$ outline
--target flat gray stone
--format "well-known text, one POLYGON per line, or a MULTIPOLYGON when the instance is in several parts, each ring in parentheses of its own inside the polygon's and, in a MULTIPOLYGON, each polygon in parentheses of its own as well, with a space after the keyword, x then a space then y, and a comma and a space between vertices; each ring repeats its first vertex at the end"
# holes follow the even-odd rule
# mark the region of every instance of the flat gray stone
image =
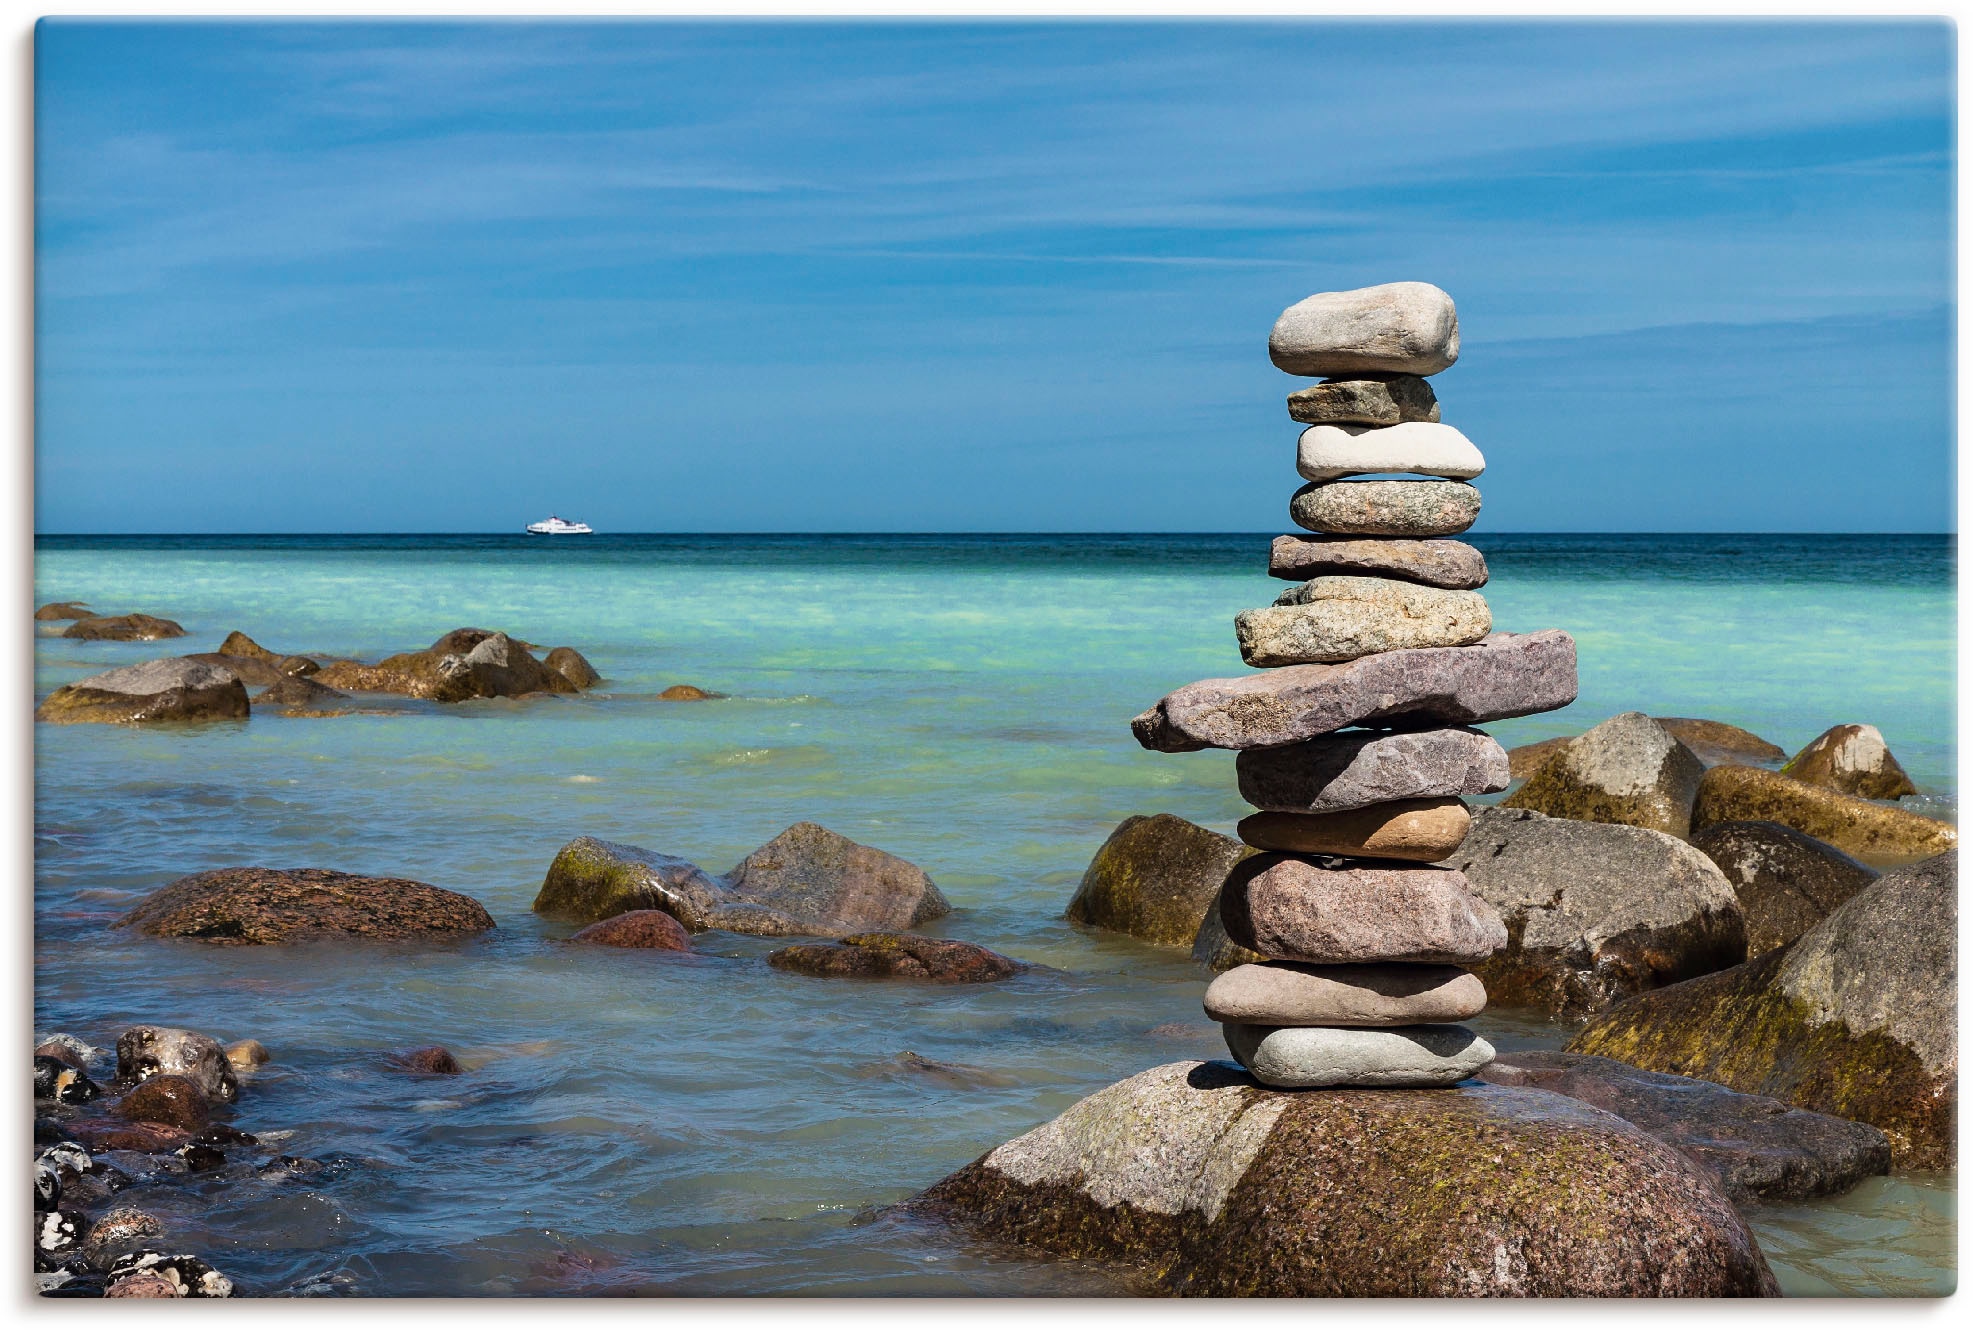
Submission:
POLYGON ((1204 1012, 1215 1022, 1273 1026, 1383 1026, 1453 1023, 1477 1016, 1487 1003, 1483 983, 1470 972, 1452 965, 1382 963, 1323 965, 1273 961, 1262 964, 1245 964, 1219 975, 1206 990, 1204 1012))
POLYGON ((78 681, 73 688, 138 696, 158 694, 177 689, 193 691, 215 688, 237 681, 237 675, 227 667, 184 657, 167 657, 115 669, 78 681))
POLYGON ((1229 1024, 1224 1027, 1228 1046, 1238 1061, 1260 1082, 1273 1088, 1306 1088, 1348 1086, 1421 1088, 1454 1085, 1493 1061, 1494 1047, 1470 1029, 1455 1025, 1422 1025, 1387 1029, 1283 1027, 1229 1024))
POLYGON ((1507 752, 1486 733, 1463 727, 1409 731, 1353 730, 1326 735, 1285 747, 1243 750, 1235 763, 1240 795, 1247 802, 1268 812, 1331 813, 1402 799, 1485 794, 1505 789, 1509 782, 1507 752))
POLYGON ((1460 349, 1456 311, 1450 295, 1430 283, 1396 282, 1347 291, 1316 293, 1289 307, 1279 317, 1270 334, 1269 351, 1271 361, 1286 373, 1309 376, 1342 376, 1363 372, 1433 375, 1455 364, 1460 349))
POLYGON ((1393 425, 1409 421, 1438 422, 1441 415, 1434 391, 1425 379, 1415 375, 1395 374, 1369 378, 1335 379, 1290 393, 1287 399, 1290 418, 1306 424, 1357 423, 1368 425, 1393 425))
POLYGON ((1482 553, 1470 545, 1449 539, 1414 540, 1306 535, 1284 535, 1273 539, 1270 555, 1270 576, 1295 582, 1325 575, 1370 575, 1398 578, 1427 585, 1455 589, 1476 589, 1488 583, 1488 570, 1482 553))
POLYGON ((1481 962, 1507 943, 1507 930, 1495 908, 1473 892, 1460 871, 1432 866, 1264 854, 1245 860, 1230 873, 1219 903, 1223 927, 1231 941, 1269 959, 1324 965, 1388 962, 1459 965, 1481 962))
POLYGON ((1466 482, 1447 480, 1333 480, 1304 486, 1291 497, 1289 516, 1298 527, 1325 534, 1424 538, 1459 534, 1472 526, 1481 509, 1480 491, 1466 482))
POLYGON ((1492 628, 1490 609, 1479 592, 1447 590, 1387 578, 1331 576, 1316 578, 1282 593, 1273 606, 1243 611, 1235 619, 1236 635, 1245 663, 1265 667, 1321 662, 1334 663, 1397 650, 1469 645, 1483 639, 1492 628))
POLYGON ((1300 435, 1297 450, 1297 470, 1308 481, 1321 482, 1354 475, 1386 473, 1407 473, 1463 480, 1475 479, 1485 471, 1484 458, 1476 446, 1458 430, 1442 423, 1410 422, 1384 427, 1343 424, 1314 424, 1300 435))
POLYGON ((1343 663, 1291 666, 1248 676, 1202 680, 1175 690, 1132 721, 1132 730, 1142 747, 1165 752, 1186 752, 1204 748, 1253 749, 1286 746, 1349 726, 1367 724, 1476 723, 1555 710, 1570 704, 1577 694, 1576 648, 1571 635, 1554 629, 1525 634, 1495 633, 1470 646, 1388 652, 1343 663))

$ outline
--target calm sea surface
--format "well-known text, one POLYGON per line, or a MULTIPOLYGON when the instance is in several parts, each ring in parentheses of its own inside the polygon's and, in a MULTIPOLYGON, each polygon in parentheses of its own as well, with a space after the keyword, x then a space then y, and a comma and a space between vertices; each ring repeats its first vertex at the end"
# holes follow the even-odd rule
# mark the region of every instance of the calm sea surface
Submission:
MULTIPOLYGON (((279 1148, 339 1165, 310 1183, 235 1183, 210 1213, 194 1191, 143 1198, 249 1292, 326 1287, 365 1295, 549 1293, 1122 1293, 1128 1281, 1093 1267, 1019 1259, 859 1211, 900 1200, 1101 1086, 1160 1062, 1225 1054, 1198 1004, 1206 976, 1184 954, 1077 929, 1059 917, 1092 853, 1123 816, 1167 810, 1229 833, 1241 813, 1229 754, 1151 755, 1131 741, 1127 719, 1176 684, 1241 671, 1230 618, 1281 588, 1265 576, 1267 536, 41 538, 36 602, 67 598, 179 619, 191 636, 167 645, 37 640, 37 691, 166 652, 211 650, 234 628, 279 651, 377 658, 470 624, 583 651, 607 681, 591 695, 439 706, 386 699, 370 714, 171 729, 37 726, 36 1024, 105 1042, 137 1020, 262 1040, 276 1060, 242 1098, 240 1126, 294 1132, 279 1148), (909 858, 929 871, 957 908, 933 928, 1036 964, 1015 981, 959 989, 812 980, 768 969, 768 939, 702 934, 691 957, 570 949, 527 909, 557 848, 584 833, 684 856, 718 873, 794 821, 807 819, 909 858), (448 949, 225 949, 130 939, 105 926, 144 894, 189 872, 245 863, 416 877, 478 897, 500 922, 491 939, 448 949), (380 1064, 388 1050, 446 1044, 471 1070, 458 1079, 407 1079, 380 1064), (731 695, 710 704, 658 701, 677 682, 731 695)), ((1835 722, 1876 723, 1922 790, 1924 811, 1954 817, 1954 548, 1946 536, 1482 536, 1498 628, 1566 627, 1580 643, 1582 698, 1568 711, 1488 726, 1507 745, 1579 731, 1621 710, 1725 719, 1793 750, 1835 722)), ((1749 1214, 1789 1291, 1915 1294, 1953 1286, 1953 1176, 1912 1174, 1873 1182, 1841 1199, 1749 1214)), ((1560 1044, 1568 1028, 1492 1012, 1475 1022, 1507 1048, 1560 1044)))

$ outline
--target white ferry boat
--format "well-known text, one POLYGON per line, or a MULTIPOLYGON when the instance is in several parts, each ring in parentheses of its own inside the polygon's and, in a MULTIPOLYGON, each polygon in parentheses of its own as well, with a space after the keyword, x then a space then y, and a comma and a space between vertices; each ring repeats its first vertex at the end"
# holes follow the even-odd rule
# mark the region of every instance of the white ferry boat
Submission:
POLYGON ((593 534, 591 527, 585 523, 567 521, 552 514, 547 520, 531 523, 526 528, 527 533, 537 535, 568 535, 593 534))

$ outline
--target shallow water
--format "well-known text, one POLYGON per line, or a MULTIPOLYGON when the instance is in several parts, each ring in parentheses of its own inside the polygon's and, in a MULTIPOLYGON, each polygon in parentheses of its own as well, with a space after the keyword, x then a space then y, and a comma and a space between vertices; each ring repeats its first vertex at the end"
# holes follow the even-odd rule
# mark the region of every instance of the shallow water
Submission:
MULTIPOLYGON (((37 691, 166 651, 210 650, 235 627, 279 650, 376 658, 470 623, 584 651, 607 682, 585 697, 376 706, 377 713, 160 730, 37 726, 37 1023, 104 1041, 139 1019, 262 1040, 277 1059, 242 1100, 242 1127, 293 1130, 286 1152, 348 1159, 326 1178, 243 1184, 210 1214, 190 1194, 147 1201, 250 1292, 312 1287, 367 1294, 559 1292, 1102 1293, 1132 1290, 1117 1272, 1020 1258, 859 1211, 901 1199, 1105 1084, 1159 1062, 1224 1054, 1198 1007, 1204 976, 1184 955, 1070 927, 1059 916, 1091 854, 1124 815, 1167 810, 1226 831, 1240 815, 1228 754, 1150 755, 1130 740, 1127 719, 1177 683, 1240 670, 1230 616, 1272 596, 1263 536, 855 538, 42 538, 36 595, 175 617, 192 636, 167 645, 37 641, 37 691), (724 870, 760 842, 805 818, 923 865, 958 908, 933 928, 1035 963, 1021 978, 973 990, 841 983, 784 975, 759 963, 772 941, 702 934, 695 957, 569 950, 527 909, 558 846, 579 833, 627 841, 724 870), (477 896, 501 924, 491 939, 442 949, 229 949, 129 939, 104 927, 145 893, 185 873, 242 862, 411 876, 477 896), (459 1053, 469 1076, 409 1079, 382 1066, 384 1052, 437 1042, 459 1053), (656 700, 676 682, 731 694, 708 704, 656 700)), ((1953 812, 1953 551, 1946 537, 1477 537, 1495 569, 1487 594, 1501 628, 1567 627, 1581 644, 1583 697, 1568 711, 1489 726, 1509 745, 1582 729, 1622 709, 1731 720, 1792 750, 1834 722, 1877 723, 1939 816, 1953 812)), ((1901 1293, 1951 1279, 1951 1180, 1880 1181, 1832 1202, 1750 1215, 1791 1292, 1901 1293)), ((1510 1047, 1560 1044, 1566 1028, 1495 1012, 1476 1022, 1510 1047)))

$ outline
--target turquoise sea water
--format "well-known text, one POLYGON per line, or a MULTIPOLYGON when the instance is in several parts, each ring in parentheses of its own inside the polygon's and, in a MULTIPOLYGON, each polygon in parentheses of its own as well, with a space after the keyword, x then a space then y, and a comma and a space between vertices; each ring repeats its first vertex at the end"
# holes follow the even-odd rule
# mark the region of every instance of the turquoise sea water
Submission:
MULTIPOLYGON (((140 1019, 262 1040, 276 1060, 242 1101, 241 1126, 295 1131, 283 1150, 351 1162, 313 1185, 244 1184, 210 1212, 189 1195, 159 1200, 185 1240, 255 1292, 325 1277, 350 1292, 1089 1293, 1129 1291, 1116 1273, 986 1251, 939 1232, 851 1222, 860 1209, 901 1199, 1106 1083, 1165 1060, 1224 1055, 1198 1004, 1205 976, 1184 954, 1077 929, 1059 917, 1093 851, 1123 816, 1167 810, 1228 832, 1241 813, 1227 753, 1146 754, 1129 737, 1128 718, 1178 683, 1241 671, 1230 617, 1280 590, 1264 573, 1267 535, 1012 537, 515 537, 53 538, 38 543, 36 597, 177 618, 191 636, 166 645, 37 640, 36 694, 116 664, 214 647, 235 628, 280 651, 377 658, 470 624, 584 652, 607 681, 592 695, 436 705, 363 699, 368 714, 160 729, 37 726, 36 1025, 105 1040, 140 1019), (957 906, 930 931, 986 944, 1037 966, 1004 985, 952 990, 805 980, 760 964, 772 941, 708 933, 688 958, 569 950, 527 909, 558 846, 580 833, 627 841, 721 870, 803 818, 915 860, 957 906), (185 873, 231 864, 308 865, 417 878, 477 896, 501 924, 489 940, 442 949, 225 949, 130 939, 104 927, 142 895, 185 873), (410 1080, 381 1066, 384 1052, 438 1042, 472 1069, 458 1080, 410 1080), (657 700, 677 682, 730 695, 708 704, 657 700)), ((1730 720, 1792 750, 1839 721, 1878 724, 1937 815, 1953 817, 1953 545, 1945 537, 1477 536, 1494 570, 1487 592, 1499 628, 1566 627, 1580 642, 1582 697, 1570 710, 1489 726, 1508 745, 1581 730, 1622 709, 1730 720)), ((1791 1292, 1907 1293, 1951 1284, 1952 1178, 1912 1175, 1818 1204, 1750 1215, 1791 1292)), ((1562 1042, 1566 1027, 1492 1012, 1478 1022, 1510 1047, 1562 1042)))

